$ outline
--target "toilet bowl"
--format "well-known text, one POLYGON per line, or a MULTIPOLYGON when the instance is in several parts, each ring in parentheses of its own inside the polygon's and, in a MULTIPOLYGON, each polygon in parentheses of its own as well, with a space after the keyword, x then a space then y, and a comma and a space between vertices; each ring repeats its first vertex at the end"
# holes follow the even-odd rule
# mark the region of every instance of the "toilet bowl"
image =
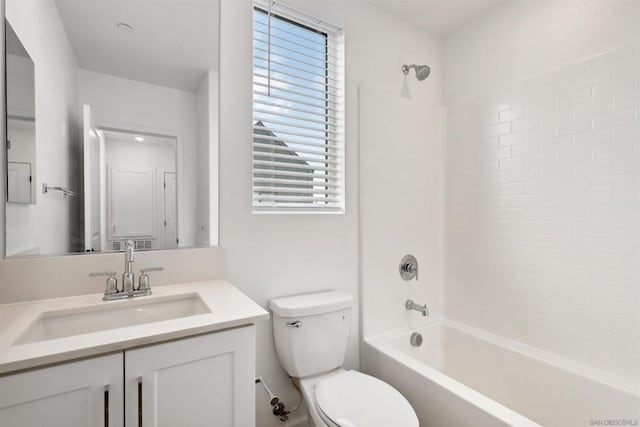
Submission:
POLYGON ((314 426, 347 427, 384 427, 395 426, 418 427, 419 423, 416 414, 407 400, 396 390, 388 384, 376 378, 357 371, 339 369, 329 373, 310 378, 298 380, 309 411, 310 420, 314 426))
POLYGON ((319 427, 417 427, 419 423, 415 412, 407 400, 392 386, 379 379, 354 370, 346 370, 341 367, 345 356, 350 333, 353 298, 349 294, 335 291, 320 292, 275 299, 270 302, 270 308, 273 312, 274 338, 278 355, 285 370, 300 387, 308 409, 311 426, 319 427))

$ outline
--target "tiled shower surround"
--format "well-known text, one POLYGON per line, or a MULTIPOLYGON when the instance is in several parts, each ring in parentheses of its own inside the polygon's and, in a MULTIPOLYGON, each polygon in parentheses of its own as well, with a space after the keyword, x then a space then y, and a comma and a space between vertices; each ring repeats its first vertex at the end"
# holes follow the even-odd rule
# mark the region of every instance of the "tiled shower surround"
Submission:
POLYGON ((504 87, 492 89, 483 88, 448 107, 447 184, 447 310, 450 317, 635 380, 640 380, 640 44, 631 44, 558 70, 504 87))

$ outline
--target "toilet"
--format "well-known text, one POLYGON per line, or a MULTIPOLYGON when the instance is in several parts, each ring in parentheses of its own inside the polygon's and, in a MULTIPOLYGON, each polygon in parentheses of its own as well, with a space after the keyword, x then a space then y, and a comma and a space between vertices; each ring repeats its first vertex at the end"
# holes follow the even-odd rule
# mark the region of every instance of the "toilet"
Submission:
POLYGON ((308 407, 311 425, 315 427, 418 427, 419 423, 415 412, 407 400, 392 386, 377 378, 355 371, 341 368, 345 356, 351 328, 353 297, 347 293, 335 291, 324 292, 272 299, 269 306, 273 313, 273 327, 276 350, 283 367, 299 386, 308 407))

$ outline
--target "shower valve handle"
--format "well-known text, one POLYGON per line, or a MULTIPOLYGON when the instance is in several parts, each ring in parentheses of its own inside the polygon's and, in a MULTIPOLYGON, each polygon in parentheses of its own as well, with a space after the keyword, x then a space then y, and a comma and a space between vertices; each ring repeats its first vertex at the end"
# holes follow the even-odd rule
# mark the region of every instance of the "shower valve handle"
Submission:
POLYGON ((418 264, 417 260, 414 256, 410 255, 405 255, 402 259, 399 266, 399 272, 402 278, 406 281, 412 280, 413 279, 418 280, 418 264))
POLYGON ((414 273, 415 271, 415 278, 417 281, 418 277, 418 270, 416 265, 408 263, 405 263, 402 267, 403 271, 404 271, 407 273, 414 273))

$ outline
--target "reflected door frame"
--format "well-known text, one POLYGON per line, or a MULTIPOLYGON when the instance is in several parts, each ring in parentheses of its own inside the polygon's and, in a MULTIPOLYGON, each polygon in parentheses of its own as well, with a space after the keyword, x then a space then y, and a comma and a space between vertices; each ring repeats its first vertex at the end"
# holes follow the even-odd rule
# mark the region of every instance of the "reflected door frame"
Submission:
MULTIPOLYGON (((176 232, 178 242, 182 241, 180 233, 183 228, 181 226, 181 218, 186 217, 184 214, 184 192, 183 188, 184 178, 184 170, 183 133, 177 130, 153 128, 146 126, 127 123, 121 123, 106 121, 102 121, 98 116, 97 121, 97 127, 103 130, 108 131, 155 136, 174 139, 176 146, 176 163, 175 167, 176 173, 176 232)), ((177 247, 181 247, 178 243, 177 247)))
POLYGON ((165 171, 163 174, 163 215, 164 219, 163 236, 165 249, 172 249, 178 247, 179 243, 178 225, 177 218, 177 192, 177 176, 175 172, 169 172, 165 171), (171 223, 172 217, 168 211, 167 198, 168 194, 171 199, 171 190, 173 190, 173 226, 171 223), (173 227, 175 231, 169 234, 168 231, 173 227), (169 180, 169 186, 166 184, 169 180))

